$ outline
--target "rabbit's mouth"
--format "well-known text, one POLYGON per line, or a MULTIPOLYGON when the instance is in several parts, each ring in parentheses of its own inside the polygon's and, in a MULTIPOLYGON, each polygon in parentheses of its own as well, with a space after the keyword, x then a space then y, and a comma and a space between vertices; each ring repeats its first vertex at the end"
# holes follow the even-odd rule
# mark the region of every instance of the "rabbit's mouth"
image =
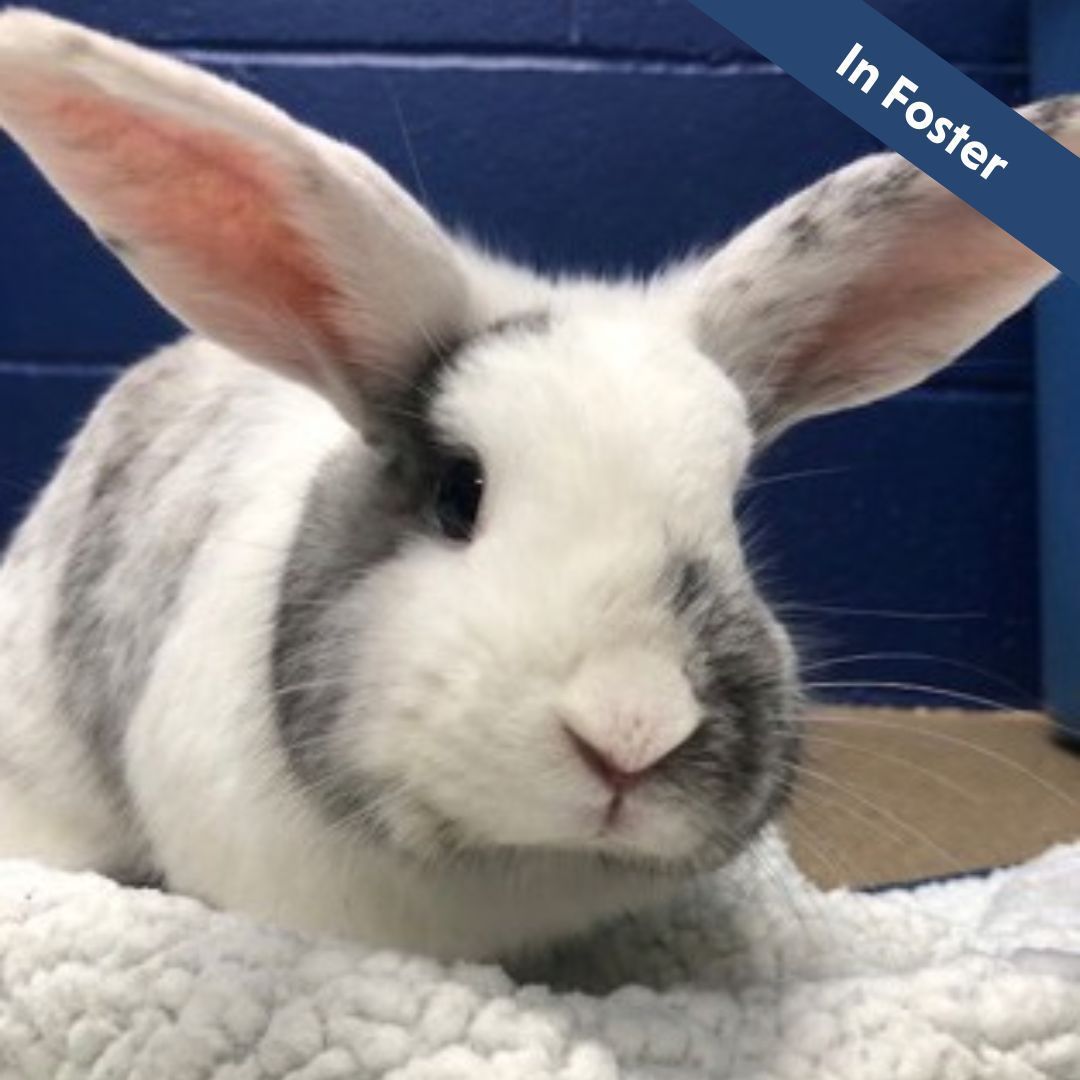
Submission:
POLYGON ((410 806, 403 800, 398 803, 394 822, 380 832, 395 855, 411 863, 489 873, 513 873, 539 870, 546 866, 590 868, 618 877, 676 881, 718 869, 746 849, 783 806, 790 788, 789 774, 793 769, 794 747, 788 756, 790 761, 752 802, 719 793, 687 792, 678 776, 658 773, 631 790, 615 791, 583 808, 571 829, 561 820, 550 832, 525 839, 476 828, 419 800, 410 806), (400 824, 410 821, 408 832, 400 824))

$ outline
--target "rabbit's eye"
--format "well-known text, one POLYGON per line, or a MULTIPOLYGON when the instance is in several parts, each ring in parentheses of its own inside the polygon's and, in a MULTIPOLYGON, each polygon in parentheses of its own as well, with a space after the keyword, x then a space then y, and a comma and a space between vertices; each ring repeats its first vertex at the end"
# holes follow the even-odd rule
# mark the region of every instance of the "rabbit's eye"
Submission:
POLYGON ((434 492, 433 513, 438 527, 447 538, 457 541, 466 541, 471 538, 482 501, 484 486, 484 475, 479 462, 471 456, 455 455, 445 459, 438 474, 434 492))

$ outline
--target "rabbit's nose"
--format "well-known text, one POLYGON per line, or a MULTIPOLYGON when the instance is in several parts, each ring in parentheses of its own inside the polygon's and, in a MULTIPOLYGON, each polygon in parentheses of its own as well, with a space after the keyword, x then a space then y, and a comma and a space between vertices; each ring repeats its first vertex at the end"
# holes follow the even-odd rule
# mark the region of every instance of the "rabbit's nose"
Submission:
POLYGON ((563 727, 574 750, 587 769, 619 796, 636 786, 652 772, 657 764, 671 753, 672 748, 667 748, 660 752, 650 754, 643 758, 637 754, 632 767, 620 762, 613 751, 599 747, 564 722, 563 727))
POLYGON ((554 717, 560 723, 574 755, 611 792, 620 797, 642 783, 666 757, 691 738, 701 720, 701 709, 676 658, 641 647, 612 650, 585 658, 554 705, 554 717))

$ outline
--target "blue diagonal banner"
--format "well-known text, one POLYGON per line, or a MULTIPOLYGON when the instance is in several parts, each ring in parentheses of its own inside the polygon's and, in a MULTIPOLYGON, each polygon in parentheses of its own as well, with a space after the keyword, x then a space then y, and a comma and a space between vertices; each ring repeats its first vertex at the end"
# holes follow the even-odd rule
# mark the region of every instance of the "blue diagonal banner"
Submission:
POLYGON ((691 0, 697 7, 1074 280, 1080 280, 1080 159, 861 0, 691 0))

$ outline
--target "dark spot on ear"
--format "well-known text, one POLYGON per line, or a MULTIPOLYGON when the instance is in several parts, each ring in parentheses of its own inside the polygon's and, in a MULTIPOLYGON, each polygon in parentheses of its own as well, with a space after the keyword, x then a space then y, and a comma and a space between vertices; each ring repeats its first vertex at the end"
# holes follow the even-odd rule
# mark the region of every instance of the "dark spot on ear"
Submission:
POLYGON ((99 236, 100 241, 112 252, 119 257, 123 258, 131 255, 133 251, 132 246, 120 237, 112 233, 101 233, 99 236))
MULTIPOLYGON (((784 306, 785 301, 775 297, 763 301, 760 305, 753 313, 754 318, 767 319, 772 318, 784 306)), ((783 352, 778 347, 776 352, 783 352)))
POLYGON ((81 32, 69 31, 60 39, 60 52, 66 60, 77 60, 87 55, 92 51, 91 44, 81 32))
POLYGON ((881 177, 854 192, 849 205, 850 215, 856 218, 898 209, 904 205, 909 195, 908 190, 923 173, 902 159, 889 166, 881 177))
POLYGON ((809 213, 804 212, 799 214, 786 225, 786 232, 790 241, 792 252, 798 254, 805 254, 820 246, 822 238, 823 228, 821 222, 809 213))
POLYGON ((1043 101, 1030 112, 1030 119, 1034 124, 1048 133, 1053 134, 1062 126, 1063 122, 1076 115, 1080 108, 1077 97, 1073 95, 1062 95, 1043 101))
POLYGON ((748 292, 752 285, 752 280, 745 276, 740 275, 733 279, 730 286, 733 292, 739 295, 743 295, 748 292))
POLYGON ((321 195, 325 187, 325 180, 323 172, 318 168, 307 164, 299 170, 298 178, 301 189, 307 194, 313 196, 321 195))

